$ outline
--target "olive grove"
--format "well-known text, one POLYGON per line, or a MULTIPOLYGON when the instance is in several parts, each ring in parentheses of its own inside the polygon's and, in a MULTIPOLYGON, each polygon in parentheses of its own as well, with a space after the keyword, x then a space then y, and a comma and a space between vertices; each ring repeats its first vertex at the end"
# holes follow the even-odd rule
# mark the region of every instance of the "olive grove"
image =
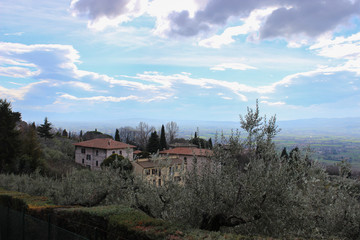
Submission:
MULTIPOLYGON (((343 173, 341 176, 329 176, 321 165, 312 159, 308 152, 298 150, 285 157, 276 152, 273 139, 279 131, 276 124, 276 117, 261 117, 257 104, 255 109, 248 108, 247 114, 240 117, 242 132, 234 131, 230 137, 219 136, 214 140, 213 154, 207 164, 201 165, 195 160, 190 171, 180 173, 185 182, 181 184, 163 175, 162 186, 158 187, 135 176, 124 177, 125 172, 118 168, 106 167, 101 171, 74 170, 60 178, 46 178, 37 173, 21 176, 0 174, 0 187, 34 194, 50 196, 58 204, 75 204, 89 206, 109 204, 125 204, 141 210, 151 216, 194 228, 216 231, 286 238, 290 237, 315 238, 331 238, 360 239, 360 184, 358 180, 352 179, 346 173, 348 167, 345 163, 339 167, 343 173)), ((153 161, 158 161, 155 155, 153 161)))

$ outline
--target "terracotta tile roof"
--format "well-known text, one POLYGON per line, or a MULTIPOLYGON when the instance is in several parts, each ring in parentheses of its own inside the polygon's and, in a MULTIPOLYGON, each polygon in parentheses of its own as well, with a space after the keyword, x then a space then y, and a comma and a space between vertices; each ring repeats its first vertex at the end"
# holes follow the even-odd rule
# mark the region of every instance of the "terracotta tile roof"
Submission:
POLYGON ((96 138, 98 139, 94 139, 77 143, 74 143, 75 146, 92 148, 107 149, 120 149, 133 148, 136 146, 131 145, 121 142, 116 141, 110 138, 96 138))
MULTIPOLYGON (((139 165, 143 168, 151 168, 163 166, 162 164, 161 166, 161 161, 152 161, 148 159, 149 160, 144 161, 140 161, 134 162, 139 165)), ((183 160, 178 158, 170 158, 169 162, 165 162, 166 160, 166 158, 164 158, 164 163, 162 163, 166 166, 167 163, 169 166, 174 165, 182 164, 183 162, 183 160)))
POLYGON ((190 148, 178 147, 180 148, 175 148, 167 150, 161 151, 158 153, 162 154, 177 155, 200 156, 211 156, 213 153, 213 151, 208 149, 190 148))
POLYGON ((135 154, 139 154, 143 151, 140 150, 136 150, 132 153, 135 154))

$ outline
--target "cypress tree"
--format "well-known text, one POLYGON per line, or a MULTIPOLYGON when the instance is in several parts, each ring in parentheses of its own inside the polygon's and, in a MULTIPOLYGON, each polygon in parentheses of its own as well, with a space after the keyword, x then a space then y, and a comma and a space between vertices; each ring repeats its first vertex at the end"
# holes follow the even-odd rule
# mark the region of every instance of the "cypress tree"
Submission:
POLYGON ((116 129, 115 136, 115 141, 120 141, 120 136, 119 131, 120 130, 116 129))
POLYGON ((68 134, 65 128, 62 133, 63 138, 64 137, 68 137, 68 134))
POLYGON ((211 149, 213 148, 212 140, 213 139, 209 138, 208 143, 208 148, 211 149))
POLYGON ((289 156, 287 152, 286 147, 284 147, 281 154, 281 158, 287 160, 289 159, 289 156))
POLYGON ((160 150, 167 149, 167 145, 165 133, 165 128, 163 124, 161 128, 160 141, 160 150))

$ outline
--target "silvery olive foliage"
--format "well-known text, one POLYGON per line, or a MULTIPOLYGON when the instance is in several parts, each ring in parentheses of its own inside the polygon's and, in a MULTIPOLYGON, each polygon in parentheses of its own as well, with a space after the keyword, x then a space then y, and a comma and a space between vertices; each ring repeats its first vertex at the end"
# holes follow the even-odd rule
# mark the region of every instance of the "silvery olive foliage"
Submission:
MULTIPOLYGON (((214 153, 207 165, 199 165, 196 160, 191 171, 184 173, 185 185, 174 185, 171 181, 159 188, 149 184, 143 184, 134 195, 136 200, 134 205, 145 211, 150 215, 192 227, 218 231, 219 230, 254 235, 262 235, 278 237, 296 236, 310 238, 330 238, 335 237, 351 239, 360 239, 360 203, 360 185, 358 181, 347 178, 347 174, 337 177, 330 177, 321 165, 312 160, 309 152, 294 151, 288 159, 282 158, 275 150, 273 139, 279 130, 276 125, 276 117, 271 117, 267 122, 266 117, 260 117, 258 105, 255 109, 248 109, 248 114, 241 118, 241 126, 246 136, 242 139, 239 132, 235 132, 228 138, 220 136, 214 149, 214 153)), ((339 168, 346 172, 349 166, 344 162, 339 168)))
MULTIPOLYGON (((0 187, 32 194, 48 196, 59 204, 75 204, 89 206, 108 204, 126 204, 140 209, 149 215, 189 227, 236 233, 286 238, 295 237, 318 239, 360 239, 360 181, 349 178, 349 165, 345 162, 339 164, 341 176, 329 176, 321 165, 311 159, 310 153, 303 151, 293 151, 289 158, 282 158, 275 150, 273 139, 279 131, 276 125, 276 117, 261 117, 257 104, 255 109, 248 108, 248 113, 240 118, 242 132, 234 131, 230 137, 218 136, 215 142, 212 157, 206 164, 201 164, 195 159, 190 171, 180 173, 184 182, 180 184, 162 174, 162 186, 158 187, 138 176, 131 175, 111 166, 100 171, 74 170, 59 178, 42 177, 38 172, 30 175, 0 174, 0 187)), ((169 160, 163 167, 171 165, 169 160)))

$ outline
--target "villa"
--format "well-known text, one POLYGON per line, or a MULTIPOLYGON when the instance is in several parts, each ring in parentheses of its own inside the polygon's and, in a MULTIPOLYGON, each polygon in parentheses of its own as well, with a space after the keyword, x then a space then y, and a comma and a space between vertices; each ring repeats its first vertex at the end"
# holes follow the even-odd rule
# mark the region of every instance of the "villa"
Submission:
POLYGON ((98 138, 94 139, 77 143, 75 143, 75 162, 88 167, 93 170, 96 169, 100 169, 100 166, 104 159, 115 153, 121 155, 126 158, 133 162, 133 150, 136 146, 131 145, 121 142, 116 141, 110 138, 98 138))

